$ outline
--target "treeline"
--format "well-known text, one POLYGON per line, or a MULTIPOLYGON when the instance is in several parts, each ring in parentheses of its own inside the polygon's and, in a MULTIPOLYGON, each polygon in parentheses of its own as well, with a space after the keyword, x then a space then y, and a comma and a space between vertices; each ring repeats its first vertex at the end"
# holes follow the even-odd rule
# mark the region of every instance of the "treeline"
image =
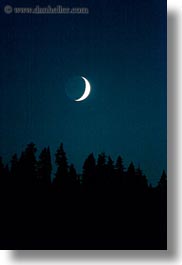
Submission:
POLYGON ((0 158, 0 204, 1 208, 0 231, 1 235, 0 240, 0 248, 43 249, 140 249, 167 249, 167 177, 164 170, 158 184, 155 188, 148 184, 147 178, 143 173, 140 167, 136 168, 132 162, 130 164, 128 168, 124 168, 123 159, 119 155, 115 163, 110 156, 106 156, 105 153, 98 154, 97 161, 92 152, 84 161, 82 174, 77 174, 74 165, 68 163, 67 156, 62 143, 58 148, 55 155, 56 170, 54 178, 52 179, 53 172, 52 159, 49 147, 43 149, 37 160, 36 155, 36 145, 30 142, 19 157, 15 154, 12 158, 9 166, 3 164, 2 158, 0 158))
MULTIPOLYGON (((47 187, 52 185, 58 189, 68 189, 77 188, 81 186, 88 190, 99 188, 103 190, 109 188, 119 188, 123 187, 132 190, 144 191, 149 188, 147 178, 143 173, 140 167, 135 168, 132 161, 126 170, 124 166, 122 157, 119 155, 115 163, 110 156, 106 157, 105 153, 99 154, 97 161, 92 153, 87 157, 83 165, 83 170, 81 175, 77 173, 73 164, 68 165, 68 160, 62 142, 57 150, 55 156, 55 161, 57 168, 55 175, 52 179, 52 168, 53 170, 51 155, 49 147, 43 149, 40 154, 38 160, 36 158, 36 147, 34 143, 29 143, 18 159, 17 153, 13 155, 9 165, 4 165, 3 162, 2 157, 0 157, 0 176, 1 184, 8 182, 14 184, 18 183, 23 188, 27 186, 32 188, 33 186, 40 185, 47 187)), ((158 186, 165 186, 167 182, 166 173, 163 171, 162 175, 158 184, 158 186)))

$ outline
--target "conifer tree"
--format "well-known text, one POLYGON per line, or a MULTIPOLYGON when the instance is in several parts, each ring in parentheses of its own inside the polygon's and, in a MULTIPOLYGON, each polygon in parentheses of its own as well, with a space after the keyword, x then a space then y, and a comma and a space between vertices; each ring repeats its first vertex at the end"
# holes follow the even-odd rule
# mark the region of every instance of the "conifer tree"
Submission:
POLYGON ((69 182, 68 173, 68 164, 66 154, 63 147, 63 146, 62 142, 56 153, 56 160, 55 160, 57 167, 57 169, 55 177, 55 183, 60 189, 60 187, 64 187, 64 188, 68 187, 69 182))
POLYGON ((40 154, 38 163, 37 164, 38 170, 37 175, 38 173, 38 179, 40 183, 44 186, 50 186, 51 182, 51 174, 52 168, 51 159, 50 148, 48 147, 49 148, 44 148, 40 154))
POLYGON ((82 177, 83 185, 87 187, 88 187, 88 185, 92 186, 94 185, 96 169, 96 163, 93 153, 91 153, 87 158, 84 163, 83 168, 83 172, 82 177))

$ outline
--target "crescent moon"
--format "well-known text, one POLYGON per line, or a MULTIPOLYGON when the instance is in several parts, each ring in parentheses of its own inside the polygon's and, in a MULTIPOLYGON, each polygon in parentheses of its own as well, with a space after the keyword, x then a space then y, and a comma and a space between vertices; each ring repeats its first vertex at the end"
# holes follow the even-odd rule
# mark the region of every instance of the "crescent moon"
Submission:
POLYGON ((82 80, 83 79, 85 83, 85 90, 83 94, 80 98, 79 98, 74 101, 78 101, 77 102, 85 100, 89 95, 91 90, 91 87, 89 82, 85 77, 81 76, 82 80))

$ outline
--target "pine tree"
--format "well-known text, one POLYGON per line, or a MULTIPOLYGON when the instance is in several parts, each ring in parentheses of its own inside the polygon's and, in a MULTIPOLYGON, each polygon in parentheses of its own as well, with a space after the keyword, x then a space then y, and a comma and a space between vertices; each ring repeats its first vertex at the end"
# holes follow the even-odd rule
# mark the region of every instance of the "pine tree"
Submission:
POLYGON ((116 175, 120 178, 123 176, 124 172, 123 160, 121 156, 117 156, 119 157, 117 158, 115 167, 116 175))
POLYGON ((52 168, 51 159, 50 148, 48 147, 49 148, 44 148, 40 154, 38 163, 37 164, 38 170, 37 175, 38 173, 38 179, 41 184, 46 187, 50 186, 51 182, 51 174, 52 168))
POLYGON ((68 173, 68 164, 66 154, 63 147, 63 146, 62 142, 56 153, 56 162, 55 160, 57 167, 57 171, 55 175, 55 184, 58 188, 63 187, 65 188, 68 187, 69 182, 68 173))
POLYGON ((79 182, 75 168, 73 164, 72 163, 69 167, 68 177, 70 182, 70 188, 72 189, 76 189, 78 187, 79 183, 79 182))
POLYGON ((22 186, 20 175, 19 161, 18 158, 17 154, 14 154, 11 159, 10 164, 10 180, 9 185, 10 183, 9 188, 11 189, 11 193, 15 195, 11 195, 13 196, 17 196, 16 197, 20 195, 21 186, 22 186))
POLYGON ((107 166, 107 170, 109 170, 113 171, 114 169, 114 163, 110 156, 108 157, 107 166))
POLYGON ((102 153, 98 155, 97 166, 97 167, 102 169, 105 168, 106 162, 106 156, 104 152, 102 152, 102 153))
POLYGON ((148 189, 148 184, 147 179, 145 175, 143 175, 143 173, 139 165, 138 168, 136 170, 136 187, 138 191, 138 192, 145 191, 146 191, 147 187, 148 189))
POLYGON ((20 159, 20 164, 19 162, 20 170, 20 176, 22 183, 23 183, 28 187, 26 188, 31 189, 31 186, 35 186, 37 181, 37 163, 35 154, 37 149, 36 148, 34 143, 29 143, 31 144, 28 144, 24 152, 22 152, 20 159))
POLYGON ((102 153, 98 155, 97 166, 96 165, 97 177, 97 184, 100 188, 104 186, 102 185, 105 185, 106 181, 106 156, 104 152, 102 152, 102 153))
POLYGON ((134 190, 136 182, 135 174, 136 172, 135 173, 135 168, 133 163, 132 161, 129 165, 126 176, 125 183, 128 190, 129 188, 131 192, 134 190))
POLYGON ((114 172, 115 174, 114 169, 114 163, 110 156, 109 155, 108 160, 106 166, 106 179, 107 177, 106 182, 106 186, 107 188, 110 187, 111 184, 114 188, 115 184, 115 177, 114 172))
POLYGON ((133 162, 131 162, 128 168, 127 174, 132 177, 136 176, 135 175, 135 168, 133 162))
POLYGON ((96 162, 93 154, 92 152, 87 158, 84 163, 83 168, 82 181, 84 186, 88 188, 89 185, 90 187, 90 188, 94 186, 96 166, 96 162))

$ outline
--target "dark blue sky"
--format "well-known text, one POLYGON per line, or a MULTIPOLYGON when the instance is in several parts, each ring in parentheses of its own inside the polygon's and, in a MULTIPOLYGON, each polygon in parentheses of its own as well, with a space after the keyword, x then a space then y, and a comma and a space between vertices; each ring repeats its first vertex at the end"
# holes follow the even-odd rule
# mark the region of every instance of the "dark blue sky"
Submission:
POLYGON ((166 1, 162 0, 135 0, 76 1, 26 1, 7 1, 14 7, 58 5, 71 7, 83 6, 89 8, 89 15, 31 15, 5 14, 3 10, 6 1, 1 1, 0 22, 1 39, 0 46, 1 51, 0 68, 0 153, 7 162, 15 151, 20 153, 27 143, 34 141, 40 151, 42 147, 50 145, 53 159, 55 151, 59 144, 63 142, 70 162, 74 163, 78 171, 80 171, 84 160, 91 151, 96 155, 103 151, 115 158, 121 154, 127 167, 131 159, 136 165, 140 164, 150 182, 156 184, 161 174, 163 168, 166 169, 167 134, 166 127, 166 1), (74 76, 85 76, 90 82, 92 90, 88 99, 83 102, 73 102, 66 94, 65 89, 67 82, 74 76))

